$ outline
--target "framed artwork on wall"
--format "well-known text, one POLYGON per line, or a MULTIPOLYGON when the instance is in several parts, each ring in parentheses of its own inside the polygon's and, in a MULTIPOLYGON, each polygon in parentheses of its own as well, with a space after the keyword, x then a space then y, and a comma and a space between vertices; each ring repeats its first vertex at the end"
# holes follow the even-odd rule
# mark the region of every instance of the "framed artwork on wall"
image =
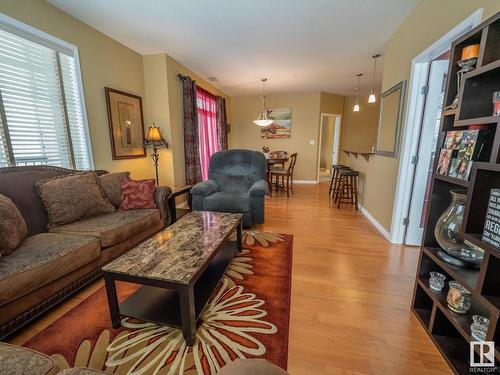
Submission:
POLYGON ((268 113, 274 121, 271 125, 261 128, 261 139, 290 139, 291 123, 291 108, 276 108, 268 111, 268 113))
POLYGON ((146 151, 143 145, 144 139, 144 127, 142 105, 142 101, 141 97, 107 87, 105 87, 105 93, 111 142, 112 156, 113 160, 146 157, 146 151))

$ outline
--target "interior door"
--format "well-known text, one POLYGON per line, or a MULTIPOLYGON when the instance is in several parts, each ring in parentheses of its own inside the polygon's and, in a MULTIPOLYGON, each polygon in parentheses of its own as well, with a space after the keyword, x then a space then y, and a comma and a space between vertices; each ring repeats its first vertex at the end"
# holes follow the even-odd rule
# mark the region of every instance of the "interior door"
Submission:
POLYGON ((405 236, 405 244, 419 246, 421 242, 423 234, 423 220, 430 191, 430 178, 433 172, 432 169, 437 140, 441 114, 444 98, 444 91, 446 75, 449 63, 449 59, 446 54, 444 56, 432 61, 430 65, 426 96, 420 134, 418 152, 414 159, 416 163, 410 206, 407 218, 407 224, 405 236))

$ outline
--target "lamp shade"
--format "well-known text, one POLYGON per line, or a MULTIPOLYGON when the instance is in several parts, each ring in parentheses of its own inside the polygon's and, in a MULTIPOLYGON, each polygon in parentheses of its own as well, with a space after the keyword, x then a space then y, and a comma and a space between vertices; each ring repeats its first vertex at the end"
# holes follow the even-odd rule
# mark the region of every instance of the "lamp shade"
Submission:
POLYGON ((159 127, 155 125, 149 127, 148 132, 146 139, 148 141, 163 141, 163 139, 161 135, 159 127))

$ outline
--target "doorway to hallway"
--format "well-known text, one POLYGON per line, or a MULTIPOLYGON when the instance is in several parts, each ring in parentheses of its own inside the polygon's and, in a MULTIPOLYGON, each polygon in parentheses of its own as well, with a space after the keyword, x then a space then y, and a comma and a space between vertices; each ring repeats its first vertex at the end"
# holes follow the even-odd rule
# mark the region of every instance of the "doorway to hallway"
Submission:
POLYGON ((338 163, 340 139, 340 135, 341 115, 322 113, 321 116, 320 123, 318 149, 318 180, 321 181, 329 180, 331 175, 331 166, 338 163))

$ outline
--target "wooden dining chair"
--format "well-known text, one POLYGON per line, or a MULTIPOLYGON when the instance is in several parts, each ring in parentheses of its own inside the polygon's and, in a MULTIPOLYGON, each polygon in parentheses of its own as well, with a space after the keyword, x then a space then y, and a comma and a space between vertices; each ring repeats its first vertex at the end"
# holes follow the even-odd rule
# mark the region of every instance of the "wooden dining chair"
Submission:
POLYGON ((287 197, 289 197, 289 192, 291 191, 293 195, 293 173, 297 158, 297 152, 290 155, 288 167, 282 170, 270 170, 271 178, 270 176, 271 184, 275 183, 273 177, 276 177, 276 189, 277 191, 280 187, 287 191, 287 197), (280 183, 280 178, 281 180, 281 186, 280 183))

